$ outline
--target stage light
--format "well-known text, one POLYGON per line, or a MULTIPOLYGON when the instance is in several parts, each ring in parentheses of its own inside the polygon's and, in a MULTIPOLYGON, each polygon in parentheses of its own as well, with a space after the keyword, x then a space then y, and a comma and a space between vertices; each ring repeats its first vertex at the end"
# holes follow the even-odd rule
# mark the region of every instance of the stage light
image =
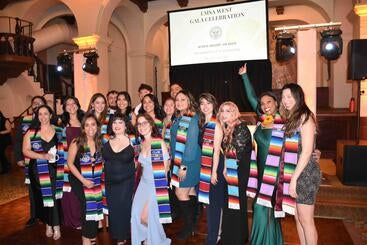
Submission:
POLYGON ((294 34, 285 32, 281 32, 276 35, 276 60, 280 62, 288 61, 289 60, 295 56, 296 52, 296 43, 294 39, 294 34))
POLYGON ((99 57, 95 50, 90 52, 82 54, 86 59, 85 63, 83 64, 82 69, 86 72, 90 73, 91 74, 95 74, 95 75, 99 74, 99 70, 100 70, 97 64, 97 58, 99 57))
POLYGON ((328 60, 337 60, 342 53, 343 47, 343 42, 341 37, 342 31, 339 29, 328 29, 330 30, 325 30, 321 32, 320 49, 320 55, 324 57, 328 60))
POLYGON ((72 56, 67 53, 61 53, 63 54, 59 54, 57 58, 57 64, 56 68, 57 72, 65 76, 71 76, 73 71, 72 64, 72 56))

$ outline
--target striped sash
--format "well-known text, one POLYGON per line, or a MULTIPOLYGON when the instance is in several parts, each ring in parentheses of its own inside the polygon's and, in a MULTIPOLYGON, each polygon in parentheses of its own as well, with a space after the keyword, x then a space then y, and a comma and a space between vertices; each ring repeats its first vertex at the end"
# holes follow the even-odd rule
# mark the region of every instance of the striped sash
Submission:
POLYGON ((294 198, 289 195, 289 186, 291 179, 296 167, 298 160, 298 147, 300 136, 299 132, 296 132, 293 136, 285 138, 284 151, 284 173, 283 194, 283 198, 282 207, 283 211, 289 214, 293 215, 295 214, 295 210, 296 202, 294 198))
POLYGON ((63 128, 54 126, 55 132, 58 140, 57 145, 57 154, 59 157, 58 161, 56 162, 57 166, 56 177, 56 189, 55 198, 57 199, 61 199, 63 194, 64 179, 64 175, 65 171, 64 172, 64 167, 67 162, 67 157, 65 154, 65 152, 66 138, 63 137, 63 128))
POLYGON ((176 138, 175 150, 174 154, 173 169, 171 179, 171 184, 172 186, 179 187, 179 183, 178 174, 182 160, 183 155, 185 151, 185 149, 187 138, 188 128, 191 120, 194 115, 194 113, 189 113, 184 115, 183 115, 179 121, 177 133, 176 138))
POLYGON ((239 193, 239 189, 238 170, 237 172, 238 166, 237 155, 235 150, 234 148, 228 150, 225 155, 225 161, 227 172, 227 180, 228 202, 228 208, 233 209, 240 209, 239 193))
POLYGON ((171 131, 172 121, 170 121, 165 125, 164 129, 164 133, 163 137, 165 142, 168 147, 169 147, 170 143, 171 131))
POLYGON ((159 133, 161 134, 159 135, 162 135, 163 129, 164 126, 163 121, 159 120, 160 119, 155 119, 154 122, 157 128, 159 133))
POLYGON ((159 214, 159 219, 161 223, 172 223, 171 212, 168 191, 168 183, 166 175, 165 167, 163 158, 162 143, 161 139, 157 138, 153 138, 151 144, 151 157, 155 187, 157 201, 159 214))
POLYGON ((258 176, 257 159, 256 155, 255 144, 252 144, 252 148, 250 164, 250 171, 249 178, 246 190, 246 194, 248 197, 255 198, 257 192, 258 184, 258 176))
MULTIPOLYGON (((67 164, 67 161, 65 161, 64 168, 64 180, 63 191, 66 192, 71 192, 71 186, 69 180, 69 176, 70 172, 69 168, 67 164)), ((64 156, 66 160, 68 156, 68 146, 66 140, 66 131, 67 127, 66 126, 63 130, 62 134, 64 146, 64 151, 65 149, 64 156)))
MULTIPOLYGON (((110 137, 108 133, 108 126, 110 118, 110 114, 107 114, 105 118, 103 119, 101 123, 101 127, 102 143, 103 145, 107 143, 110 137)), ((108 215, 108 211, 106 194, 105 185, 105 176, 104 171, 102 172, 101 181, 102 193, 102 197, 103 213, 107 215, 108 215)))
POLYGON ((103 164, 101 156, 98 152, 96 155, 95 162, 92 162, 92 158, 89 147, 86 144, 84 147, 84 152, 80 156, 81 175, 86 179, 91 181, 95 184, 92 188, 88 188, 85 186, 83 186, 86 202, 86 221, 98 221, 103 219, 102 194, 101 178, 102 174, 103 164))
POLYGON ((204 131, 202 149, 201 163, 200 176, 199 190, 198 197, 198 201, 209 205, 209 195, 211 178, 212 168, 214 149, 214 138, 216 123, 216 118, 213 116, 208 123, 205 124, 204 131))
MULTIPOLYGON (((31 123, 33 119, 33 115, 27 115, 22 118, 21 127, 22 135, 24 136, 27 132, 30 127, 31 123)), ((28 172, 29 171, 28 168, 30 160, 28 157, 24 156, 25 167, 24 169, 25 179, 24 183, 26 184, 30 184, 30 182, 28 172)))

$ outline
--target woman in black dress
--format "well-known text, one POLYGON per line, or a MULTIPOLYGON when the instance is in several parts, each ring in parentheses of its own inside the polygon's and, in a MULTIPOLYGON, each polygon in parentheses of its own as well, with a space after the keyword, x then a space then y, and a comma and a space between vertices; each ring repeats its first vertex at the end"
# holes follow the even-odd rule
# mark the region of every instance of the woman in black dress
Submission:
POLYGON ((53 237, 54 241, 61 237, 60 227, 61 207, 60 199, 62 196, 62 184, 61 189, 56 187, 56 183, 59 179, 57 176, 57 169, 58 161, 61 153, 56 150, 59 140, 57 136, 57 132, 61 136, 60 129, 51 124, 51 120, 54 119, 54 114, 51 108, 46 105, 41 105, 38 109, 33 123, 25 135, 23 141, 23 153, 25 157, 31 159, 28 166, 28 171, 30 182, 30 186, 35 197, 35 218, 38 218, 46 224, 46 237, 53 237))
POLYGON ((127 115, 116 112, 114 116, 111 120, 112 130, 110 140, 105 145, 103 149, 103 157, 105 161, 105 169, 106 193, 109 210, 109 230, 113 239, 117 240, 117 245, 125 244, 129 236, 132 200, 133 194, 135 170, 134 157, 134 149, 131 144, 127 133, 132 133, 132 126, 127 115))

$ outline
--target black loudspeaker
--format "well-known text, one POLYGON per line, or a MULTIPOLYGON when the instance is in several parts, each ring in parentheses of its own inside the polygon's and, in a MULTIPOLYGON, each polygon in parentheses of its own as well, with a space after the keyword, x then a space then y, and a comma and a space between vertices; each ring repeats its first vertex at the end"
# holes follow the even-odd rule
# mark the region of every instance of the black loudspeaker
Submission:
POLYGON ((348 47, 348 79, 350 80, 354 80, 358 81, 363 80, 367 78, 367 39, 356 39, 350 41, 348 47))
POLYGON ((349 145, 345 144, 342 155, 338 155, 337 168, 337 175, 343 184, 348 185, 367 186, 367 145, 349 145))

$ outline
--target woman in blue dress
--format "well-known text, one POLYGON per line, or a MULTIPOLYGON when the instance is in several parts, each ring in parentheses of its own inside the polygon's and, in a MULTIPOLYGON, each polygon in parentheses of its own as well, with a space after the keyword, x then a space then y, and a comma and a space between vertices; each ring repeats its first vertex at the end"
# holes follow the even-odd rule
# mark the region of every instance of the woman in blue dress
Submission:
POLYGON ((147 114, 138 114, 136 122, 136 126, 142 140, 141 145, 141 149, 138 160, 143 169, 141 179, 134 197, 131 216, 131 241, 132 245, 148 244, 167 245, 171 243, 170 239, 166 237, 162 224, 171 222, 166 174, 169 168, 169 156, 167 148, 156 127, 153 119, 147 114), (157 203, 157 193, 160 193, 160 204, 157 203), (157 172, 161 178, 157 182, 157 172), (163 183, 160 190, 159 189, 158 183, 163 183), (162 200, 166 204, 162 205, 162 200))

